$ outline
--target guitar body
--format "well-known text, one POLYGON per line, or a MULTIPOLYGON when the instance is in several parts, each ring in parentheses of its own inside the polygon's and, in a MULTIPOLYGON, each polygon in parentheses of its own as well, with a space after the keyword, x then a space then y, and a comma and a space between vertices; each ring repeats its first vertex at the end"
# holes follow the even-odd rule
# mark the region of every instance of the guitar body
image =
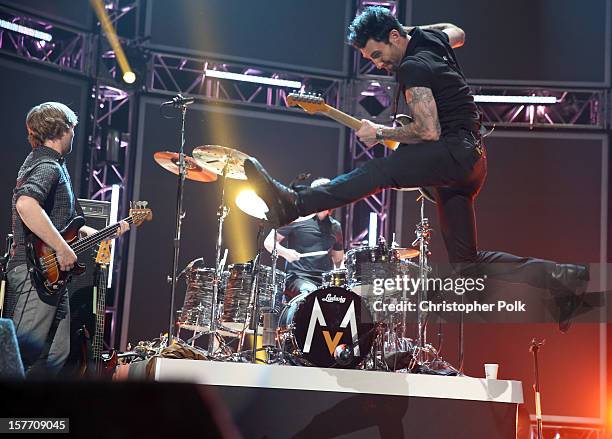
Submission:
MULTIPOLYGON (((56 258, 55 251, 31 232, 26 239, 26 253, 29 263, 29 267, 32 271, 34 280, 40 291, 49 295, 54 296, 64 291, 73 276, 82 275, 86 270, 85 265, 77 262, 70 271, 61 271, 56 258)), ((78 216, 71 220, 67 226, 59 233, 78 256, 82 252, 92 248, 104 241, 113 238, 119 228, 119 223, 112 224, 93 234, 79 240, 79 229, 85 225, 85 218, 78 216)), ((152 210, 145 207, 148 203, 144 202, 134 202, 130 211, 130 215, 122 221, 139 226, 143 221, 152 219, 152 210)))
MULTIPOLYGON (((85 265, 77 262, 71 271, 61 271, 55 255, 55 251, 34 234, 30 234, 26 243, 26 254, 33 268, 33 275, 37 285, 48 294, 53 296, 63 292, 72 277, 83 274, 86 270, 85 265)), ((85 218, 78 216, 71 220, 69 224, 59 233, 70 246, 78 240, 79 230, 85 223, 85 218)))

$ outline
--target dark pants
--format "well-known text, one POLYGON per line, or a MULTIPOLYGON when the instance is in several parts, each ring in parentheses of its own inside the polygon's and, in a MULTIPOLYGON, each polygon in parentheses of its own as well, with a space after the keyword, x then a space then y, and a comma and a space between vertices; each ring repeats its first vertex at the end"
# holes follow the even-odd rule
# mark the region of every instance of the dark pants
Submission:
POLYGON ((510 282, 524 283, 547 289, 551 273, 555 266, 554 262, 531 258, 520 257, 505 253, 478 250, 474 204, 475 199, 484 183, 487 172, 486 151, 470 132, 462 132, 458 135, 446 136, 438 141, 401 146, 388 157, 370 160, 364 166, 337 177, 327 184, 313 188, 300 189, 301 215, 339 207, 388 188, 433 187, 441 230, 450 261, 454 268, 464 274, 478 276, 486 275, 510 282))
POLYGON ((26 265, 19 265, 7 274, 7 279, 12 291, 18 297, 12 318, 16 328, 17 337, 22 359, 27 377, 45 377, 59 373, 69 355, 70 347, 70 315, 68 295, 65 291, 60 297, 49 298, 41 297, 31 282, 29 273, 26 265))

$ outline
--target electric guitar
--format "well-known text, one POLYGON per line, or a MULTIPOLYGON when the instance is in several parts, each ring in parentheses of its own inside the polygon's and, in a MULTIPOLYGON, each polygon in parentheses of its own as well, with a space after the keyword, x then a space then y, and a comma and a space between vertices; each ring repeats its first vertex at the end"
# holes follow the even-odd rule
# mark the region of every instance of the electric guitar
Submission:
MULTIPOLYGON (((325 103, 324 99, 320 96, 314 94, 302 93, 292 93, 287 96, 287 106, 298 106, 308 113, 313 114, 320 113, 354 130, 358 130, 362 125, 361 121, 325 103)), ((397 123, 402 126, 412 122, 412 117, 402 114, 396 116, 397 123)), ((391 150, 396 150, 400 142, 389 140, 384 140, 379 142, 391 150)))
MULTIPOLYGON (((77 262, 70 271, 61 271, 56 256, 55 251, 34 234, 30 234, 26 240, 26 252, 35 283, 39 286, 39 291, 46 293, 51 296, 55 296, 63 291, 74 276, 83 274, 86 269, 85 265, 77 262)), ((94 247, 101 242, 115 235, 119 227, 119 223, 112 224, 97 232, 82 239, 78 239, 78 231, 85 223, 85 219, 78 215, 59 233, 73 250, 77 256, 94 247)), ((150 221, 152 217, 152 211, 146 207, 147 202, 134 202, 130 211, 130 215, 122 221, 138 226, 146 220, 150 221)))

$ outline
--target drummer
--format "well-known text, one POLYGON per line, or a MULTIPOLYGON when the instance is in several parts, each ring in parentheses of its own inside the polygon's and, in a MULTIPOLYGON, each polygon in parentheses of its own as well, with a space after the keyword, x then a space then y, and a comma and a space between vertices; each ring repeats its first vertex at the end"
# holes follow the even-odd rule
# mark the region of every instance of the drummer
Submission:
MULTIPOLYGON (((311 217, 299 218, 293 222, 278 229, 277 234, 277 253, 286 260, 286 272, 287 276, 284 294, 284 300, 291 299, 299 294, 314 291, 322 284, 322 274, 335 268, 341 268, 344 256, 344 249, 342 229, 340 222, 331 217, 332 210, 326 210, 315 214, 311 217)), ((264 240, 264 246, 271 254, 274 245, 274 228, 264 240)), ((318 178, 311 183, 311 187, 316 187, 330 182, 328 178, 318 178)))

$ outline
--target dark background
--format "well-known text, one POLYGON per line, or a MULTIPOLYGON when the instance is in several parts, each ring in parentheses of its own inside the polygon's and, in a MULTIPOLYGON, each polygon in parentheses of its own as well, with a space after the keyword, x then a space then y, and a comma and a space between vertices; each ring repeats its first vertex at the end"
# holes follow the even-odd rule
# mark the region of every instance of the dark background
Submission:
MULTIPOLYGON (((72 179, 73 187, 78 188, 80 183, 81 163, 85 147, 86 135, 85 137, 88 111, 86 106, 87 100, 88 83, 85 79, 52 71, 40 66, 0 58, 0 70, 1 74, 0 87, 0 113, 2 117, 0 128, 3 138, 0 180, 0 230, 3 235, 11 229, 11 198, 19 167, 31 150, 25 127, 25 118, 28 111, 34 106, 46 101, 57 101, 65 104, 72 108, 80 119, 75 134, 72 153, 67 157, 67 165, 72 179)), ((2 252, 4 252, 4 238, 2 238, 2 252)))
POLYGON ((521 0, 505 1, 471 0, 456 1, 452 0, 411 0, 412 8, 408 11, 412 18, 409 24, 416 25, 444 22, 452 22, 466 31, 466 44, 456 53, 467 77, 478 82, 498 81, 506 84, 518 81, 554 83, 559 82, 581 82, 602 83, 609 80, 605 75, 605 63, 608 58, 610 47, 606 42, 606 21, 610 19, 609 0, 590 0, 586 2, 571 0, 521 0))
POLYGON ((351 2, 344 0, 333 1, 323 0, 312 0, 299 2, 280 0, 253 1, 201 0, 176 0, 171 2, 156 0, 149 0, 147 13, 149 21, 145 31, 151 32, 151 44, 172 51, 205 53, 209 56, 225 60, 232 59, 239 61, 285 67, 291 67, 306 71, 315 71, 339 74, 346 74, 345 53, 345 25, 349 19, 351 2))
POLYGON ((84 30, 92 30, 94 13, 88 0, 54 0, 50 1, 30 0, 3 0, 2 3, 19 10, 68 25, 84 30))

